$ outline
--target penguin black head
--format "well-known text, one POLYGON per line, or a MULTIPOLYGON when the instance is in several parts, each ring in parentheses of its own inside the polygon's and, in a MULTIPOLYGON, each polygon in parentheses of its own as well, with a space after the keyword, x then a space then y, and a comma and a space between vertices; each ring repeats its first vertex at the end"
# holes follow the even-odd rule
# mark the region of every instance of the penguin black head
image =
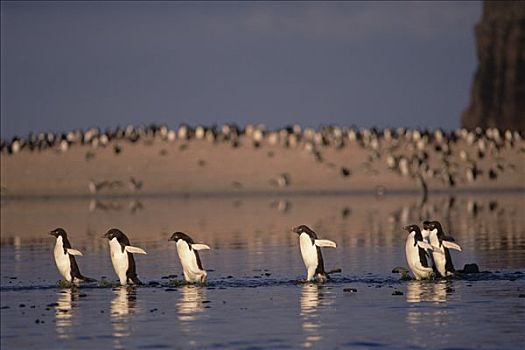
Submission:
POLYGON ((418 225, 412 224, 413 225, 407 225, 402 228, 410 233, 411 232, 421 233, 420 228, 419 229, 418 225))
POLYGON ((423 241, 423 237, 420 229, 418 225, 413 224, 411 225, 407 225, 402 228, 410 233, 413 232, 415 232, 414 239, 415 242, 413 243, 417 244, 418 241, 423 241))
POLYGON ((439 222, 437 221, 424 221, 423 223, 423 227, 425 230, 429 230, 431 231, 436 229, 438 232, 438 233, 442 232, 442 228, 439 222))
POLYGON ((60 236, 64 238, 67 238, 67 234, 65 230, 61 228, 57 228, 49 232, 49 234, 57 238, 60 236))
POLYGON ((300 235, 303 233, 305 233, 309 235, 311 237, 316 238, 316 236, 315 232, 305 225, 300 225, 293 228, 292 231, 300 235))
POLYGON ((173 241, 178 242, 178 240, 183 240, 191 244, 193 244, 194 243, 192 239, 186 234, 182 232, 174 232, 169 240, 169 241, 173 241))
POLYGON ((127 240, 127 238, 123 232, 118 229, 114 228, 112 228, 105 233, 103 237, 109 239, 107 240, 112 240, 113 238, 117 238, 118 241, 127 240))

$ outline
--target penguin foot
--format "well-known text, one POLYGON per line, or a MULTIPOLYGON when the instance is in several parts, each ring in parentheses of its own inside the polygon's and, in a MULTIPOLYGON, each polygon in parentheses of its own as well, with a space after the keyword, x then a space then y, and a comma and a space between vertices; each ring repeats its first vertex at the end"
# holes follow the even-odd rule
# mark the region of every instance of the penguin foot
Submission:
POLYGON ((296 284, 309 284, 314 282, 311 280, 304 279, 300 279, 296 281, 296 284))
POLYGON ((83 276, 80 277, 82 278, 75 279, 81 282, 91 283, 93 282, 97 282, 97 280, 95 279, 83 276))
POLYGON ((58 280, 58 285, 62 288, 73 288, 77 286, 73 283, 65 280, 60 280, 59 282, 58 280))

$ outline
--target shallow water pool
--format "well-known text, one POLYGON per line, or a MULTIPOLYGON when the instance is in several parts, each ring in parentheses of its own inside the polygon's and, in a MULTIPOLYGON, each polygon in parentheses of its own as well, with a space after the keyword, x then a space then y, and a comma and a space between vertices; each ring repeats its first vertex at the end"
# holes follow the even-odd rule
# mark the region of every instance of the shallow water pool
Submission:
POLYGON ((336 196, 159 198, 12 200, 1 202, 1 349, 119 348, 124 349, 191 348, 261 349, 266 348, 359 348, 518 349, 525 343, 525 219, 522 211, 525 201, 522 193, 498 195, 433 196, 425 204, 413 196, 336 196), (405 266, 403 225, 428 219, 438 219, 463 248, 463 252, 452 252, 456 269, 475 261, 485 273, 467 275, 457 279, 437 281, 403 281, 390 271, 396 266, 405 266), (323 248, 326 269, 342 268, 342 273, 332 275, 332 280, 324 285, 299 283, 306 273, 300 255, 297 235, 289 231, 291 226, 307 223, 321 237, 337 241, 337 249, 323 248), (137 270, 145 286, 134 288, 108 286, 116 279, 110 262, 108 244, 101 236, 111 227, 122 228, 133 244, 149 251, 147 256, 136 256, 137 270), (65 228, 73 246, 85 254, 76 259, 84 275, 107 281, 103 287, 94 284, 75 289, 60 288, 56 283, 60 278, 51 255, 55 239, 46 233, 58 226, 65 228), (197 241, 208 244, 213 249, 201 252, 202 265, 209 270, 207 286, 184 286, 174 243, 167 240, 173 231, 185 231, 197 241))

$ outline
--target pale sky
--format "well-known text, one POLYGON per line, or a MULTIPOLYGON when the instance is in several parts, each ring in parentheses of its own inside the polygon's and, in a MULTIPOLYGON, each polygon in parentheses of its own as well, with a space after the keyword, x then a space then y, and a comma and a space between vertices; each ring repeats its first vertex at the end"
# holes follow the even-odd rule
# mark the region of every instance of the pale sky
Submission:
POLYGON ((473 74, 477 65, 473 27, 481 15, 481 2, 156 2, 6 2, 2 1, 1 7, 1 137, 25 136, 31 131, 64 131, 95 126, 103 128, 136 124, 165 123, 172 127, 183 124, 263 123, 272 129, 294 123, 315 127, 324 124, 365 127, 412 127, 453 129, 459 126, 460 113, 468 106, 473 74))

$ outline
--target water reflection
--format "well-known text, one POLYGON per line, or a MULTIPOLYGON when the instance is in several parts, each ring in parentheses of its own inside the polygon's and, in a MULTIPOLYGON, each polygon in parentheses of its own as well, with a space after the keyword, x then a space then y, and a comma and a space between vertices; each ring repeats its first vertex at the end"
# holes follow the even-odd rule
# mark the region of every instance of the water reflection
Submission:
POLYGON ((201 319, 205 308, 206 298, 206 289, 202 287, 188 285, 180 288, 180 297, 176 303, 177 315, 180 322, 180 328, 182 333, 189 337, 188 344, 189 346, 193 347, 197 345, 196 333, 194 331, 199 322, 196 321, 202 321, 201 319))
POLYGON ((324 307, 331 305, 335 302, 332 295, 324 291, 323 287, 316 284, 306 284, 302 287, 300 301, 300 314, 302 321, 302 328, 305 335, 305 339, 303 343, 303 347, 308 348, 315 346, 322 339, 321 328, 322 323, 320 319, 320 315, 319 311, 324 307))
POLYGON ((433 331, 439 333, 439 328, 447 327, 450 320, 449 310, 446 303, 449 293, 453 292, 449 281, 410 281, 407 285, 407 289, 406 298, 408 303, 413 303, 409 306, 406 318, 407 325, 416 332, 423 325, 432 327, 433 331))
POLYGON ((133 287, 127 286, 129 287, 120 287, 113 290, 115 294, 111 304, 111 318, 113 330, 114 348, 119 349, 124 349, 123 340, 131 334, 130 320, 129 316, 134 314, 136 311, 136 289, 133 287))
POLYGON ((71 334, 71 328, 73 324, 74 311, 73 309, 76 305, 75 301, 78 301, 79 295, 78 290, 72 288, 70 289, 64 289, 57 293, 57 301, 55 307, 55 329, 59 339, 66 339, 70 338, 71 334))
POLYGON ((206 296, 205 292, 205 288, 194 286, 185 286, 180 289, 181 296, 176 305, 178 318, 182 322, 183 330, 184 328, 188 329, 188 322, 194 321, 198 319, 201 312, 204 311, 204 306, 203 302, 206 296))
MULTIPOLYGON (((519 251, 525 243, 525 216, 521 215, 519 209, 525 205, 525 197, 520 193, 480 194, 431 195, 425 203, 420 203, 418 196, 405 195, 371 196, 291 196, 287 198, 242 197, 242 201, 228 197, 162 198, 93 198, 88 212, 85 199, 73 199, 66 201, 52 199, 3 202, 0 207, 2 220, 1 231, 1 245, 13 246, 15 261, 20 255, 16 252, 24 249, 30 244, 50 244, 48 239, 41 234, 61 221, 75 233, 75 241, 86 251, 107 251, 107 243, 99 238, 100 232, 105 232, 108 227, 119 227, 133 232, 134 241, 149 241, 161 248, 167 239, 164 232, 172 232, 175 224, 189 231, 202 232, 206 241, 218 248, 245 249, 260 252, 260 232, 265 232, 265 246, 288 246, 292 237, 287 234, 291 225, 299 223, 310 223, 317 231, 332 233, 331 239, 341 243, 341 250, 366 247, 400 246, 404 244, 404 239, 400 234, 402 226, 428 219, 440 221, 448 234, 453 235, 467 252, 475 252, 477 259, 487 257, 494 258, 496 267, 511 268, 523 266, 523 256, 519 251), (497 251, 488 255, 485 251, 497 251)), ((401 248, 393 251, 397 254, 404 253, 401 248)), ((381 271, 387 271, 393 266, 385 266, 381 271)))
POLYGON ((414 280, 407 283, 407 291, 406 296, 407 302, 412 303, 429 302, 433 302, 438 303, 447 301, 447 291, 452 291, 452 289, 447 285, 451 282, 447 281, 418 281, 414 280))
MULTIPOLYGON (((91 199, 89 203, 88 209, 90 213, 97 211, 120 211, 125 209, 125 202, 116 200, 110 201, 105 201, 97 199, 91 199)), ((128 202, 127 206, 130 212, 130 213, 134 214, 138 211, 142 210, 143 206, 142 201, 134 199, 128 202)))

